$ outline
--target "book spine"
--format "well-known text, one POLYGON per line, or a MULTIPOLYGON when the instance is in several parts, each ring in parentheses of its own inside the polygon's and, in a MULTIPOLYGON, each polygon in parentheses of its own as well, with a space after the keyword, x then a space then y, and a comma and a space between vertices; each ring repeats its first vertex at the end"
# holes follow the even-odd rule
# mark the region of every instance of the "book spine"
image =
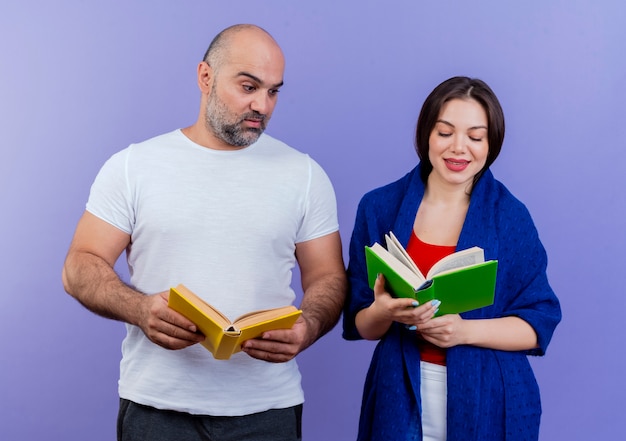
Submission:
MULTIPOLYGON (((423 288, 422 287, 416 291, 416 298, 420 305, 427 303, 435 298, 435 285, 432 280, 431 280, 424 283, 423 288)), ((442 314, 438 313, 435 315, 438 316, 442 314)))
POLYGON ((230 358, 232 354, 241 350, 239 339, 240 333, 236 333, 224 332, 213 354, 215 359, 222 360, 226 360, 230 358))

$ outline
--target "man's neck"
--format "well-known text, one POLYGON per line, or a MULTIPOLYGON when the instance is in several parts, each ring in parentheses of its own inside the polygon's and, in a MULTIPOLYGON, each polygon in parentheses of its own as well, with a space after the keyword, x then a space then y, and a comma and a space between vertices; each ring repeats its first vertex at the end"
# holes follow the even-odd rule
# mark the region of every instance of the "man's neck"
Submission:
POLYGON ((181 129, 182 133, 193 142, 203 147, 215 150, 223 150, 227 151, 240 150, 249 146, 235 146, 228 144, 214 135, 197 121, 196 123, 188 127, 181 129))

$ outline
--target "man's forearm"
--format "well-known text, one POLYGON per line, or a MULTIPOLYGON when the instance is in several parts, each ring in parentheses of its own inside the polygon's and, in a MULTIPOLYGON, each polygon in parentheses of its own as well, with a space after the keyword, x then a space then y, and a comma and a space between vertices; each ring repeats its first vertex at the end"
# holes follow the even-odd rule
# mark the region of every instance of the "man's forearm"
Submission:
POLYGON ((301 304, 304 319, 307 323, 308 331, 308 341, 303 349, 309 346, 332 329, 337 323, 341 314, 345 299, 347 290, 347 281, 344 275, 332 275, 321 278, 310 286, 305 290, 301 304))
POLYGON ((96 255, 84 252, 75 252, 68 255, 63 270, 63 282, 65 290, 89 310, 104 317, 133 324, 139 324, 140 305, 145 296, 132 289, 122 281, 109 264, 96 255))

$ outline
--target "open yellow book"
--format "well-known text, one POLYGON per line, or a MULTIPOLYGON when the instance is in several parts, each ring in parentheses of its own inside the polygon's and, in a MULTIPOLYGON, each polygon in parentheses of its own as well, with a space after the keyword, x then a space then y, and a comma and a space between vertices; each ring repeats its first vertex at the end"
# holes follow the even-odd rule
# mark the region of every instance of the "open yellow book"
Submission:
POLYGON ((293 305, 271 309, 254 311, 239 317, 232 322, 220 312, 195 294, 183 285, 180 284, 174 288, 170 288, 168 306, 183 315, 195 324, 199 330, 206 338, 201 344, 213 354, 214 358, 222 360, 229 359, 232 354, 241 351, 241 345, 244 341, 261 336, 266 331, 278 329, 288 329, 292 327, 302 312, 293 305))

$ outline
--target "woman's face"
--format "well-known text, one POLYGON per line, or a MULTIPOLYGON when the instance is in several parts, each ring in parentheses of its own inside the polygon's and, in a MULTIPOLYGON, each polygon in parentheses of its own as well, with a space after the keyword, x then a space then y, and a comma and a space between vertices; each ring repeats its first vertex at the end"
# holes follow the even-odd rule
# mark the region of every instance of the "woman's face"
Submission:
POLYGON ((447 186, 459 186, 466 190, 470 190, 474 176, 482 170, 485 165, 489 150, 488 139, 488 124, 487 115, 483 107, 473 99, 452 99, 443 105, 436 123, 429 137, 429 159, 433 166, 433 170, 429 177, 429 184, 438 182, 447 186))

